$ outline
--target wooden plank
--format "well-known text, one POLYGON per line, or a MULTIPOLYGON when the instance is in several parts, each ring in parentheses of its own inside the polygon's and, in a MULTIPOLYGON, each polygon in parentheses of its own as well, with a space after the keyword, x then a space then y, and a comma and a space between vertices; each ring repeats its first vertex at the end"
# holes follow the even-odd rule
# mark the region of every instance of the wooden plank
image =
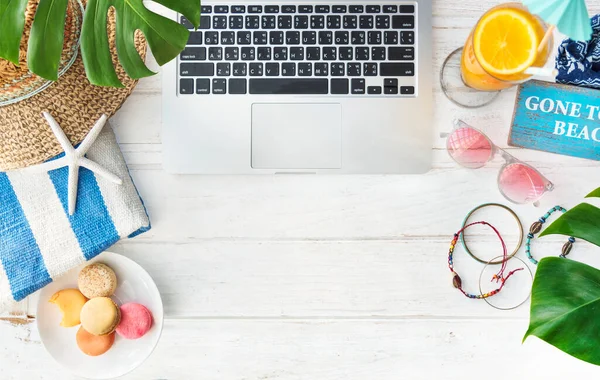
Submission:
POLYGON ((600 113, 599 90, 535 81, 530 81, 519 86, 509 141, 509 145, 572 156, 596 160, 600 160, 600 113))
MULTIPOLYGON (((504 312, 493 309, 483 301, 468 299, 452 287, 450 274, 446 264, 449 240, 397 241, 335 241, 235 242, 219 241, 182 244, 130 241, 115 246, 111 250, 123 254, 137 262, 151 274, 161 292, 167 317, 200 317, 221 318, 244 317, 333 317, 337 318, 366 317, 441 317, 528 318, 528 307, 524 306, 514 311, 504 312)), ((455 265, 467 291, 476 292, 478 288, 478 279, 483 266, 470 258, 459 246, 455 255, 455 265)), ((558 255, 566 238, 555 237, 533 241, 532 252, 538 260, 547 255, 558 255)), ((571 254, 571 258, 600 267, 600 257, 597 247, 578 241, 571 254)), ((473 242, 473 251, 489 259, 501 253, 499 243, 491 237, 473 242)), ((32 300, 30 314, 35 315, 37 300, 32 300)), ((515 275, 517 280, 527 279, 524 274, 515 275)), ((526 260, 523 249, 518 256, 526 260)))
MULTIPOLYGON (((535 379, 593 378, 597 373, 597 367, 581 362, 534 338, 521 345, 521 339, 527 325, 527 321, 499 320, 377 320, 314 320, 310 319, 288 320, 257 319, 253 320, 201 320, 167 320, 161 341, 149 360, 124 379, 206 379, 234 380, 241 379, 318 379, 322 380, 407 379, 430 379, 458 380, 480 378, 483 373, 488 380, 503 380, 510 376, 521 379, 535 379)), ((53 361, 43 348, 34 324, 19 327, 0 323, 0 332, 4 349, 0 351, 0 363, 3 379, 31 379, 36 378, 70 380, 75 378, 53 361)))

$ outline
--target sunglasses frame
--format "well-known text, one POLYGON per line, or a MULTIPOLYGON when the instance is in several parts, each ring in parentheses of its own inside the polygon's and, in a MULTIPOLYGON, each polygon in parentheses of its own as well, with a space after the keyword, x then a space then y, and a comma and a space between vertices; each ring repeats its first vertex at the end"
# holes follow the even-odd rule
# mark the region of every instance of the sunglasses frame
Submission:
POLYGON ((505 163, 500 167, 497 178, 497 183, 499 191, 504 198, 515 204, 525 204, 532 203, 536 206, 538 201, 542 198, 545 193, 553 191, 555 185, 549 180, 536 168, 518 159, 510 154, 506 151, 495 144, 491 140, 487 135, 480 130, 459 119, 455 119, 453 122, 453 130, 449 133, 440 133, 441 138, 446 138, 446 151, 452 160, 462 167, 475 170, 484 167, 497 156, 501 155, 505 163), (454 158, 449 152, 448 145, 449 138, 457 129, 466 128, 474 130, 483 136, 489 143, 492 149, 488 160, 478 167, 470 168, 463 165, 454 158), (535 200, 527 202, 517 202, 506 195, 500 185, 500 177, 506 168, 515 164, 520 164, 532 170, 540 176, 544 183, 544 192, 535 200))

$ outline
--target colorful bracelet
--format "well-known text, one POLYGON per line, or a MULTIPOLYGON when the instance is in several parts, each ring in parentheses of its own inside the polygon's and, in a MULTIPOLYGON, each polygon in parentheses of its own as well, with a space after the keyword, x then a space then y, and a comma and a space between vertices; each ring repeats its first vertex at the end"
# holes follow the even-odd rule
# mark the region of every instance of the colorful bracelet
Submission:
POLYGON ((451 242, 448 254, 448 266, 453 276, 452 282, 454 287, 463 293, 466 297, 474 299, 484 299, 492 296, 500 292, 509 278, 517 271, 523 270, 523 268, 516 269, 508 273, 508 275, 504 278, 504 271, 506 267, 506 263, 509 259, 507 251, 506 245, 499 232, 494 226, 484 221, 480 221, 469 224, 461 228, 458 232, 454 234, 453 240, 451 242), (467 293, 462 287, 462 281, 458 273, 454 270, 453 255, 456 244, 465 230, 474 225, 484 225, 490 227, 497 235, 502 245, 503 253, 501 262, 502 266, 499 272, 493 276, 492 281, 500 282, 501 283, 499 288, 487 293, 478 295, 467 293))
MULTIPOLYGON (((526 252, 527 256, 534 265, 538 265, 538 260, 534 259, 531 253, 531 242, 535 235, 541 231, 544 224, 550 216, 557 211, 564 213, 568 210, 560 206, 556 206, 551 209, 543 216, 537 221, 532 224, 530 228, 529 232, 527 236, 526 247, 526 252)), ((569 254, 572 249, 572 245, 576 242, 574 237, 569 237, 567 242, 563 245, 560 257, 565 258, 569 254)))

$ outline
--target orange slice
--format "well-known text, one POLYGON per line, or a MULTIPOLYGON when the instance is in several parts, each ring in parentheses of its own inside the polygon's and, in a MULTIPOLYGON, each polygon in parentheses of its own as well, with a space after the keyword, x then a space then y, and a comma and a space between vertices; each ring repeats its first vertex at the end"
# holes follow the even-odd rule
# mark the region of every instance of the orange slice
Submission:
POLYGON ((506 8, 494 10, 484 15, 476 27, 474 34, 474 48, 475 54, 481 66, 490 74, 504 76, 521 73, 536 62, 537 50, 540 40, 532 17, 520 10, 506 8))

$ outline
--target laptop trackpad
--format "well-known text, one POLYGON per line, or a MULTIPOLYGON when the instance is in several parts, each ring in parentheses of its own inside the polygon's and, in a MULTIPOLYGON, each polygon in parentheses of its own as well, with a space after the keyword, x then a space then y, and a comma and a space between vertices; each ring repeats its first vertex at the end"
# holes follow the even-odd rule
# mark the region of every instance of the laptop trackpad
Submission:
POLYGON ((337 104, 281 103, 277 104, 267 103, 252 104, 252 138, 251 166, 256 169, 332 169, 341 168, 341 138, 342 134, 341 117, 341 105, 337 104))

